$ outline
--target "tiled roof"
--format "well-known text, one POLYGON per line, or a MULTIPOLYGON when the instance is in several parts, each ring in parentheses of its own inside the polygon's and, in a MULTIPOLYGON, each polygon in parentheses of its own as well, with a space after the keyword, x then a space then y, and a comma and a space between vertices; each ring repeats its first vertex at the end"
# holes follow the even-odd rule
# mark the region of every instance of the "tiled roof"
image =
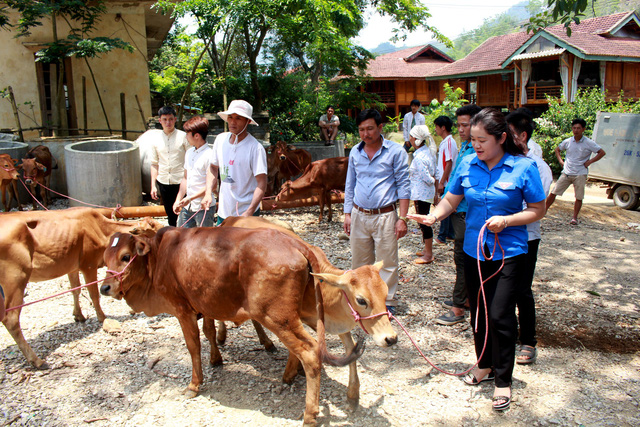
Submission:
POLYGON ((436 49, 427 45, 423 45, 381 55, 369 62, 366 72, 367 75, 379 79, 384 78, 388 79, 403 78, 423 78, 428 74, 440 68, 444 65, 450 63, 450 58, 436 49), (424 51, 432 51, 440 58, 426 58, 418 55, 424 51))
MULTIPOLYGON (((619 24, 622 19, 628 17, 629 11, 605 16, 582 20, 579 25, 571 24, 572 33, 570 37, 566 34, 566 30, 563 25, 552 26, 544 30, 562 40, 562 42, 579 50, 586 56, 598 56, 629 57, 636 58, 640 57, 640 40, 604 36, 609 30, 619 24)), ((484 74, 503 71, 501 64, 505 61, 533 35, 523 32, 519 32, 490 38, 464 58, 443 67, 427 75, 429 80, 440 77, 484 74)))
POLYGON ((445 66, 427 75, 427 77, 452 76, 467 74, 485 73, 495 71, 497 72, 502 70, 501 65, 509 56, 532 36, 524 32, 520 32, 499 36, 495 36, 488 39, 465 57, 451 64, 445 66))

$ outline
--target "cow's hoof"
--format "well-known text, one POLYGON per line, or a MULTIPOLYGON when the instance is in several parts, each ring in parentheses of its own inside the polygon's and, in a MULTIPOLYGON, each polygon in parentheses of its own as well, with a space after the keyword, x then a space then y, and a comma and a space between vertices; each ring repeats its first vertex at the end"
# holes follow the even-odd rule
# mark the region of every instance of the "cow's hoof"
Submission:
POLYGON ((184 390, 184 393, 185 397, 189 399, 195 398, 198 394, 197 392, 188 388, 184 390))
POLYGON ((46 370, 50 369, 50 367, 48 363, 43 360, 39 359, 32 363, 32 364, 36 369, 41 370, 46 370))
POLYGON ((220 357, 220 359, 213 360, 210 360, 210 365, 213 366, 221 366, 223 365, 223 361, 220 357))
POLYGON ((277 352, 278 349, 277 348, 272 342, 269 343, 264 345, 266 351, 270 353, 274 353, 277 352))
POLYGON ((352 398, 348 396, 347 402, 351 411, 356 411, 359 407, 359 396, 357 396, 354 398, 352 398))
POLYGON ((77 322, 82 323, 86 322, 86 317, 84 315, 80 314, 81 315, 74 315, 74 321, 77 322))

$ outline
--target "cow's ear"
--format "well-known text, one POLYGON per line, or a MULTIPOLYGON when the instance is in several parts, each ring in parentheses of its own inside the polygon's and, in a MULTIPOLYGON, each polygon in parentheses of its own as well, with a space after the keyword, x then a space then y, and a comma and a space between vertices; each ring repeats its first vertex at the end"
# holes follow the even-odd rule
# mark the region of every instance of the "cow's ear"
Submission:
POLYGON ((137 254, 141 256, 145 256, 146 255, 150 252, 151 248, 150 244, 147 242, 141 239, 136 239, 136 243, 135 245, 137 254))
POLYGON ((16 170, 21 170, 23 166, 22 164, 16 164, 15 166, 16 170))
POLYGON ((18 162, 18 161, 19 160, 11 158, 11 160, 15 166, 18 162))
POLYGON ((315 277, 328 284, 339 288, 346 291, 349 287, 350 281, 350 274, 346 273, 339 275, 332 274, 326 273, 310 273, 315 277))
POLYGON ((378 272, 383 268, 384 264, 384 262, 382 261, 380 261, 374 264, 373 265, 374 269, 378 272))
POLYGON ((37 168, 46 172, 46 167, 40 163, 36 162, 36 166, 37 168))

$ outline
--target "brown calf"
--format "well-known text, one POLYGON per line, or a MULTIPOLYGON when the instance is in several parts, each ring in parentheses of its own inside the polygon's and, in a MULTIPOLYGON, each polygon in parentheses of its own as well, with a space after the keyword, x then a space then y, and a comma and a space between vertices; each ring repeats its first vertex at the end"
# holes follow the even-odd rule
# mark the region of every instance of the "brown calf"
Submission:
POLYGON ((11 209, 11 204, 15 194, 15 198, 18 204, 18 208, 21 209, 16 183, 19 177, 19 174, 14 165, 18 160, 13 159, 7 154, 0 154, 0 187, 1 199, 5 213, 11 209))
MULTIPOLYGON (((330 334, 337 334, 343 343, 346 353, 350 353, 355 345, 350 331, 357 326, 346 301, 341 289, 331 286, 320 286, 324 304, 324 311, 326 332, 330 334)), ((332 266, 321 249, 307 244, 294 232, 264 218, 256 217, 228 217, 222 222, 221 227, 227 226, 252 229, 261 228, 269 228, 278 230, 300 241, 310 247, 321 265, 321 269, 339 276, 344 275, 343 271, 332 266)), ((348 294, 349 300, 362 317, 386 311, 385 301, 388 289, 384 281, 375 279, 369 282, 368 288, 360 288, 357 293, 348 294), (360 305, 359 299, 369 302, 364 306, 360 305)), ((397 341, 397 337, 383 319, 379 323, 371 319, 364 321, 368 330, 375 330, 381 331, 374 335, 380 339, 384 337, 385 343, 376 342, 380 345, 393 345, 397 341)), ((350 371, 347 396, 352 406, 358 405, 359 396, 359 382, 355 360, 349 365, 350 371)), ((292 383, 298 371, 299 361, 293 354, 289 353, 289 357, 283 378, 284 383, 292 383)), ((312 314, 315 301, 312 287, 305 290, 305 312, 312 314)), ((312 315, 303 319, 306 324, 313 328, 316 321, 312 315)), ((212 352, 218 351, 212 343, 212 352)), ((256 327, 259 337, 262 332, 256 327)))
MULTIPOLYGON (((27 154, 27 158, 22 160, 22 167, 25 184, 30 186, 32 195, 35 197, 36 191, 36 184, 43 184, 50 189, 51 170, 52 166, 56 163, 49 149, 43 145, 39 145, 30 150, 27 154)), ((41 185, 40 186, 40 194, 43 204, 45 208, 49 205, 48 191, 41 185)), ((37 209, 37 204, 34 200, 34 209, 37 209)))
POLYGON ((331 191, 344 191, 348 166, 348 157, 336 157, 316 161, 310 164, 305 170, 302 176, 292 182, 288 181, 284 184, 280 192, 276 198, 276 201, 287 201, 311 197, 312 196, 318 196, 320 210, 319 223, 323 218, 324 204, 328 206, 328 221, 332 220, 331 191))
MULTIPOLYGON (((306 404, 304 416, 304 425, 315 425, 318 412, 321 364, 323 359, 340 365, 352 362, 360 354, 352 353, 339 360, 327 355, 324 341, 323 304, 319 281, 313 279, 312 273, 323 281, 322 287, 337 286, 352 295, 369 291, 371 284, 382 280, 374 267, 367 266, 339 275, 325 272, 311 247, 279 231, 266 229, 249 230, 231 227, 185 229, 165 228, 152 237, 116 233, 104 255, 106 263, 110 270, 122 273, 120 277, 105 281, 101 288, 102 294, 124 299, 136 311, 143 311, 150 316, 165 312, 176 316, 180 322, 192 361, 192 378, 186 392, 190 398, 197 394, 203 379, 201 363, 198 316, 241 323, 249 319, 257 320, 274 333, 304 367, 307 383, 306 404), (316 320, 318 342, 305 330, 302 323, 308 323, 316 320), (308 295, 306 289, 314 288, 314 295, 308 295)), ((395 336, 387 318, 372 319, 374 340, 383 347, 389 345, 389 331, 395 336)), ((204 329, 211 343, 215 342, 215 327, 204 329)))
MULTIPOLYGON (((116 232, 127 232, 136 227, 158 229, 162 226, 153 220, 147 219, 143 221, 115 221, 107 219, 101 214, 90 208, 72 208, 67 210, 38 212, 14 212, 0 214, 3 231, 0 235, 0 282, 5 292, 5 304, 7 309, 22 304, 27 283, 50 280, 67 274, 72 288, 80 286, 79 271, 83 274, 86 283, 97 281, 97 269, 103 266, 103 254, 110 236, 116 232)), ((37 356, 24 338, 20 325, 20 308, 8 312, 3 322, 25 357, 36 368, 46 368, 44 361, 37 356)), ((98 320, 102 322, 105 316, 100 306, 98 288, 97 285, 88 287, 98 320)), ((74 318, 77 322, 85 320, 80 307, 79 300, 80 290, 74 292, 74 318)))
POLYGON ((275 146, 274 151, 276 154, 276 160, 278 168, 278 180, 290 180, 292 176, 296 176, 302 174, 305 169, 311 162, 312 158, 310 153, 303 149, 298 149, 293 146, 287 144, 283 141, 279 141, 275 146))

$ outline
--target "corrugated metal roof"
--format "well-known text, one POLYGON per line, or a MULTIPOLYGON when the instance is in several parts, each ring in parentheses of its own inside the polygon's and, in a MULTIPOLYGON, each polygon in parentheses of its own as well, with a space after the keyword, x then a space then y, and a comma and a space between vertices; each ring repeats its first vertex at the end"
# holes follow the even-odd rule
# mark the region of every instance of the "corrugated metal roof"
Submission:
POLYGON ((555 49, 545 50, 537 52, 527 53, 522 53, 511 58, 512 61, 539 58, 560 55, 567 50, 564 48, 557 48, 555 49))

